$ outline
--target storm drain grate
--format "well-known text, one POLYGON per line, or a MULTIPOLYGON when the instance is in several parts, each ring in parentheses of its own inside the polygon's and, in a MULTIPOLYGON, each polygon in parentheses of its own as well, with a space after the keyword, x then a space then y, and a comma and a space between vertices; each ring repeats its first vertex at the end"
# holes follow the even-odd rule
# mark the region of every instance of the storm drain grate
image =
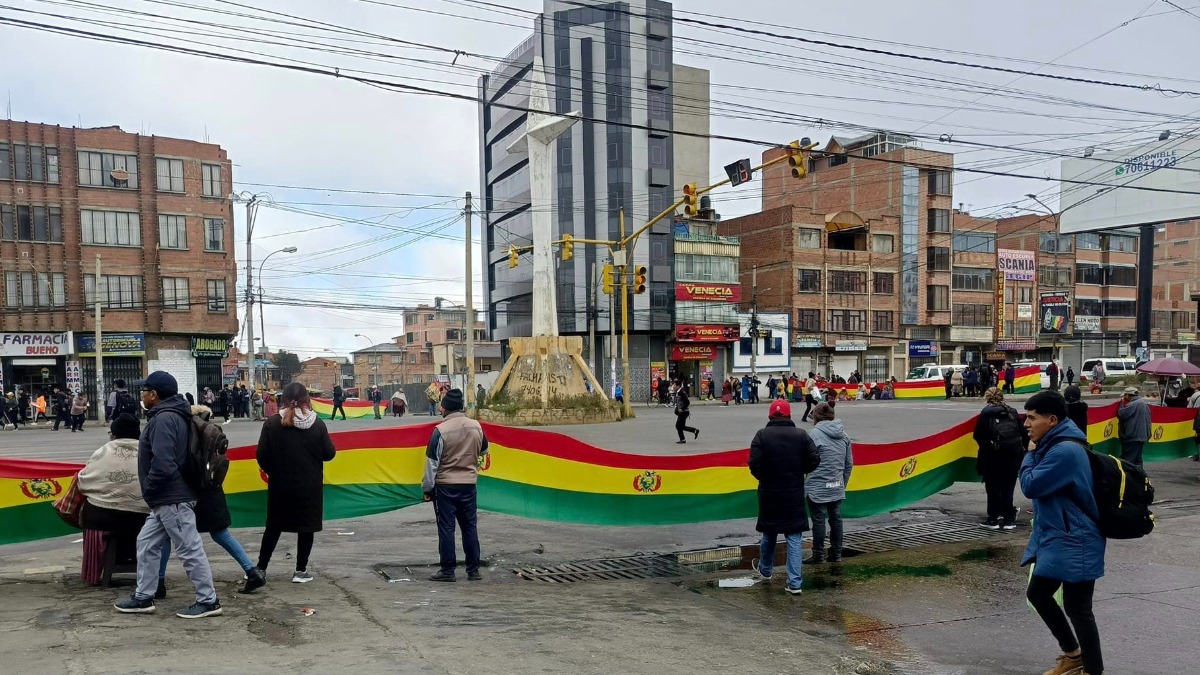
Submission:
POLYGON ((578 561, 551 566, 514 568, 513 572, 524 579, 553 583, 565 583, 602 580, 615 581, 678 577, 693 573, 689 569, 680 565, 673 558, 663 555, 651 554, 625 557, 578 561))
POLYGON ((843 546, 847 554, 853 555, 884 552, 893 550, 979 540, 1002 536, 1012 532, 992 530, 980 527, 978 523, 953 520, 942 520, 930 522, 909 523, 845 534, 843 546))

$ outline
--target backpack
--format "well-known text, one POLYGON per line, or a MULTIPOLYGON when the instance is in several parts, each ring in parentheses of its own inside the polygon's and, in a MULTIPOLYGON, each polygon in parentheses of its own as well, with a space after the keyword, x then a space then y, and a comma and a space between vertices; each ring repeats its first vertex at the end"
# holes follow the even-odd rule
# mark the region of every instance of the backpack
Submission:
POLYGON ((202 491, 212 490, 221 487, 229 469, 229 461, 226 455, 229 444, 223 429, 218 425, 197 415, 185 415, 180 411, 173 411, 185 417, 189 430, 189 438, 187 459, 183 472, 184 478, 192 488, 202 491))
POLYGON ((1023 439, 1022 427, 1018 413, 1012 407, 1004 406, 1004 415, 993 417, 991 425, 992 442, 996 450, 1003 455, 1009 457, 1021 457, 1025 451, 1023 439))
POLYGON ((138 406, 129 392, 124 390, 118 390, 116 394, 115 404, 113 409, 112 416, 114 419, 122 414, 127 413, 136 417, 138 406))
POLYGON ((1135 539, 1149 534, 1154 528, 1154 516, 1149 507, 1154 501, 1154 489, 1143 468, 1119 458, 1097 452, 1085 445, 1093 478, 1093 492, 1100 516, 1097 522, 1102 536, 1111 539, 1135 539))

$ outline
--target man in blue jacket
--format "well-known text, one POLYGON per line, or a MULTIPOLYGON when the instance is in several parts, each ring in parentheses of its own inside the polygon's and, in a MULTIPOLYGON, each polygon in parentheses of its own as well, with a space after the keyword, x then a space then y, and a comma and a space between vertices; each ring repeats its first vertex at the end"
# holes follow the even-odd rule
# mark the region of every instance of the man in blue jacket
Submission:
POLYGON ((1033 501, 1033 530, 1021 564, 1035 564, 1027 592, 1028 599, 1059 643, 1062 653, 1046 675, 1101 675, 1103 671, 1101 644, 1092 606, 1095 583, 1104 573, 1105 540, 1098 526, 1099 513, 1094 497, 1090 463, 1084 445, 1087 436, 1068 418, 1065 399, 1057 391, 1041 391, 1024 405, 1031 443, 1020 470, 1019 479, 1023 493, 1033 501), (1063 607, 1059 607, 1053 596, 1061 586, 1063 590, 1063 607))
POLYGON ((196 495, 185 478, 189 454, 191 409, 185 398, 178 394, 177 379, 163 371, 154 371, 140 385, 142 403, 147 410, 147 423, 139 440, 138 471, 143 497, 151 511, 137 539, 138 586, 130 598, 116 602, 113 606, 121 613, 151 613, 155 611, 154 596, 158 586, 158 575, 164 542, 169 538, 176 550, 189 579, 195 587, 196 603, 176 614, 182 618, 192 619, 218 615, 222 612, 213 583, 211 571, 197 528, 195 511, 196 495))

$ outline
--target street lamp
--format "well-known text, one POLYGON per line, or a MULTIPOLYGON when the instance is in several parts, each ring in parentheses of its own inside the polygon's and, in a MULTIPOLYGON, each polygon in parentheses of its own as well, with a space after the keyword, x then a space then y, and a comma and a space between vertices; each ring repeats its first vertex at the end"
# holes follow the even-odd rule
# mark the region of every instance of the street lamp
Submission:
MULTIPOLYGON (((475 334, 473 306, 462 306, 438 295, 435 299, 435 305, 440 309, 441 302, 449 302, 463 310, 461 339, 464 343, 466 370, 466 383, 465 400, 469 410, 475 403, 475 369, 474 358, 475 334)), ((467 281, 468 286, 467 301, 468 305, 471 305, 470 285, 470 270, 468 264, 467 281)), ((468 244, 468 262, 471 248, 468 244)), ((450 370, 454 370, 452 365, 450 370)))
MULTIPOLYGON (((239 193, 230 193, 227 198, 232 202, 244 203, 246 207, 246 286, 245 290, 246 298, 246 318, 247 342, 253 356, 254 339, 253 318, 253 306, 254 300, 252 270, 252 238, 256 211, 262 197, 272 200, 268 193, 251 193, 247 191, 239 193)), ((254 368, 248 368, 248 386, 249 390, 254 390, 254 368)))
MULTIPOLYGON (((260 317, 262 332, 261 350, 265 355, 269 350, 265 340, 265 317, 261 299, 263 272, 266 263, 269 258, 278 253, 284 253, 291 254, 297 252, 298 248, 294 246, 290 246, 272 252, 266 256, 260 264, 260 271, 259 275, 260 283, 259 289, 260 297, 260 317)), ((267 372, 264 366, 264 383, 268 380, 267 372)), ((252 324, 252 315, 248 318, 252 324)))
MULTIPOLYGON (((373 381, 372 386, 378 386, 378 363, 372 364, 373 376, 373 381)), ((366 336, 365 335, 356 333, 354 337, 362 338, 368 341, 370 347, 374 347, 376 343, 366 336)), ((371 355, 372 354, 368 353, 368 359, 370 364, 371 355)))
MULTIPOLYGON (((1060 271, 1059 260, 1059 255, 1061 246, 1059 230, 1061 214, 1052 209, 1035 194, 1030 193, 1025 196, 1031 199, 1044 208, 1049 216, 1054 219, 1054 229, 1055 241, 1052 253, 1054 261, 1053 273, 1054 275, 1054 287, 1058 288, 1062 286, 1059 282, 1059 275, 1060 271)), ((1056 333, 1053 338, 1051 361, 1057 361, 1059 356, 1058 341, 1058 336, 1056 333)), ((1040 314, 1041 307, 1039 306, 1035 316, 1040 314)), ((1034 326, 1038 326, 1040 321, 1034 321, 1034 326)))

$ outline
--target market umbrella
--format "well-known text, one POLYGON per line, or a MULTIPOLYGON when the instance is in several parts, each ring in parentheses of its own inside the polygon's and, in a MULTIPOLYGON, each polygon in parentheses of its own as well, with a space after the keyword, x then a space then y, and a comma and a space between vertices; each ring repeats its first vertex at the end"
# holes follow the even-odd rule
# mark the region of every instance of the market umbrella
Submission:
POLYGON ((1200 368, 1188 362, 1173 358, 1157 358, 1136 367, 1137 372, 1164 377, 1175 377, 1200 376, 1200 368))

